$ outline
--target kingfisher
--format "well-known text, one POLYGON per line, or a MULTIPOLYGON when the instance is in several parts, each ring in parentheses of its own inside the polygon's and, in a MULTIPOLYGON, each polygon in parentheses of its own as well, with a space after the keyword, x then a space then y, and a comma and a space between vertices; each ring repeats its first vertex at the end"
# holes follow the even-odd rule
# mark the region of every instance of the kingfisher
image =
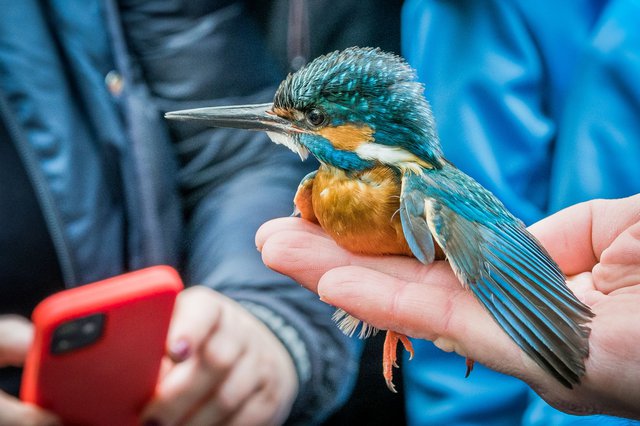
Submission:
MULTIPOLYGON (((316 223, 344 249, 363 255, 411 255, 425 265, 444 257, 463 286, 471 291, 507 335, 544 370, 569 389, 578 384, 585 372, 584 360, 589 356, 589 323, 594 316, 589 307, 578 300, 567 286, 565 277, 553 259, 519 219, 512 215, 494 195, 443 157, 432 112, 414 70, 400 56, 372 48, 354 47, 320 56, 284 80, 277 89, 272 103, 191 109, 166 113, 166 119, 195 120, 209 126, 265 131, 273 142, 284 145, 304 159, 311 153, 319 162, 319 168, 303 178, 294 197, 295 213, 304 219, 316 223)), ((395 392, 392 380, 399 341, 413 357, 412 345, 405 335, 387 329, 383 350, 383 375, 389 388, 395 392)), ((343 332, 352 335, 361 322, 339 309, 334 316, 343 332)), ((359 334, 364 337, 377 330, 363 323, 359 334)), ((473 366, 473 360, 467 359, 467 377, 473 366)))

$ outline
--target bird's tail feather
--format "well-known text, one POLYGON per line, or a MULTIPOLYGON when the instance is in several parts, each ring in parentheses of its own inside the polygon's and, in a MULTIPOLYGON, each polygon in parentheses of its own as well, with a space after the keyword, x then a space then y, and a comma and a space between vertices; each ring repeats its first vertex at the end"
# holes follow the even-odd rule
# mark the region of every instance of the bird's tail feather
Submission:
POLYGON ((357 336, 361 339, 365 339, 378 333, 378 329, 365 322, 362 321, 352 316, 342 309, 338 308, 333 314, 332 318, 337 324, 339 329, 347 336, 352 337, 360 325, 360 330, 357 336))
POLYGON ((580 302, 566 286, 564 276, 546 252, 524 228, 509 223, 501 229, 500 238, 488 239, 484 254, 488 267, 488 272, 469 285, 470 289, 505 331, 535 362, 569 388, 578 383, 585 370, 584 360, 589 354, 588 341, 590 330, 587 324, 593 315, 588 307, 580 302))

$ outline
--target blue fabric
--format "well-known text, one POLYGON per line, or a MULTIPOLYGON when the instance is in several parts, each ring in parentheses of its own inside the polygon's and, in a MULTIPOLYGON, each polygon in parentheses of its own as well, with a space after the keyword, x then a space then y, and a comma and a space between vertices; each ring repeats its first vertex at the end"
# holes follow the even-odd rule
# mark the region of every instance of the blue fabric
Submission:
MULTIPOLYGON (((39 202, 67 288, 146 266, 163 263, 178 266, 187 285, 204 284, 236 300, 264 322, 285 345, 296 363, 301 388, 289 419, 294 423, 309 424, 319 421, 346 399, 356 372, 359 341, 344 336, 330 320, 333 309, 317 300, 317 296, 265 267, 255 247, 254 236, 259 225, 269 219, 290 214, 295 187, 306 171, 296 157, 275 146, 262 134, 185 125, 168 128, 163 112, 214 104, 263 102, 272 97, 280 77, 270 62, 260 36, 240 2, 169 0, 88 0, 71 4, 65 0, 24 0, 0 15, 0 122, 9 132, 0 132, 0 144, 14 144, 39 202), (114 76, 121 84, 108 85, 106 75, 114 76)), ((0 286, 19 285, 2 279, 0 270, 0 286)), ((5 209, 26 207, 1 205, 5 209)))
MULTIPOLYGON (((640 106, 640 43, 640 1, 582 1, 562 2, 542 1, 436 1, 408 0, 403 9, 403 53, 418 72, 435 115, 437 129, 446 157, 498 196, 515 215, 530 223, 571 204, 594 198, 617 198, 640 192, 637 168, 640 163, 640 122, 637 117, 640 106)), ((627 420, 604 416, 581 417, 564 414, 550 407, 518 380, 477 366, 469 378, 463 381, 464 363, 457 355, 442 352, 428 342, 416 343, 416 359, 403 365, 406 383, 408 419, 412 425, 445 424, 511 424, 534 425, 603 424, 637 424, 627 420)))
MULTIPOLYGON (((93 93, 90 105, 109 111, 109 96, 105 96, 106 88, 93 82, 95 91, 77 85, 92 79, 102 81, 104 73, 109 70, 109 64, 101 63, 91 72, 87 72, 90 51, 96 52, 96 57, 109 57, 109 48, 106 38, 91 36, 97 32, 86 25, 77 26, 79 43, 67 43, 64 35, 55 32, 65 26, 48 21, 64 19, 58 15, 45 16, 35 0, 18 3, 5 13, 0 21, 0 64, 0 91, 4 93, 19 122, 23 125, 34 159, 38 164, 42 179, 49 182, 47 194, 40 194, 59 206, 54 214, 51 210, 49 220, 59 226, 65 222, 70 232, 66 233, 64 247, 59 240, 57 249, 71 264, 64 268, 66 282, 70 285, 89 282, 105 276, 114 275, 123 269, 124 249, 124 220, 117 186, 109 181, 109 170, 101 165, 107 155, 106 145, 118 136, 96 135, 97 123, 86 119, 85 105, 81 104, 75 96, 77 90, 93 93), (68 66, 65 59, 79 64, 84 78, 67 79, 68 66), (107 239, 111 240, 110 244, 102 243, 107 239)), ((105 129, 114 133, 123 126, 113 114, 88 115, 100 121, 105 129)), ((87 17, 89 22, 99 13, 96 2, 83 2, 75 12, 79 16, 87 17)))

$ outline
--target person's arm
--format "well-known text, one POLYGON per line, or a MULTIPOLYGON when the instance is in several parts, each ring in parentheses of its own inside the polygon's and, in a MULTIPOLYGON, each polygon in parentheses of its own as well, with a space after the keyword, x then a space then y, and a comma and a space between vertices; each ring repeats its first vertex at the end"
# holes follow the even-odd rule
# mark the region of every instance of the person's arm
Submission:
POLYGON ((295 279, 318 294, 325 302, 338 307, 379 328, 396 330, 410 336, 432 340, 441 348, 476 360, 494 369, 523 379, 546 400, 559 409, 576 414, 604 413, 640 419, 640 371, 638 367, 640 330, 636 326, 640 318, 640 236, 640 194, 626 199, 587 202, 566 209, 530 227, 569 278, 568 284, 578 297, 592 308, 596 316, 591 324, 590 351, 582 384, 570 390, 562 386, 523 354, 468 291, 464 290, 445 260, 426 266, 409 257, 368 257, 354 255, 340 248, 315 225, 291 218, 271 221, 259 230, 256 241, 268 266, 295 279))
POLYGON ((637 161, 640 156, 640 124, 637 119, 640 102, 640 85, 637 78, 640 72, 640 59, 637 54, 640 49, 640 28, 637 24, 637 17, 640 13, 640 4, 633 2, 610 2, 603 8, 579 52, 582 56, 577 70, 572 76, 567 92, 562 119, 558 124, 558 133, 552 163, 552 178, 550 183, 549 208, 551 212, 579 202, 595 198, 621 198, 640 192, 640 182, 637 178, 637 161))
MULTIPOLYGON (((298 183, 305 173, 297 157, 272 145, 264 134, 213 129, 184 124, 171 126, 180 163, 180 184, 185 203, 186 245, 183 275, 187 285, 201 285, 188 290, 180 297, 169 340, 169 348, 175 362, 160 382, 158 396, 145 413, 145 419, 170 422, 185 418, 206 419, 206 424, 228 424, 277 423, 285 418, 294 401, 289 421, 308 424, 323 418, 346 398, 356 372, 357 341, 344 337, 331 320, 332 310, 291 280, 267 269, 262 263, 254 242, 255 230, 266 220, 291 213, 293 196, 298 183)), ((239 2, 210 2, 194 2, 194 6, 174 15, 155 14, 152 10, 127 5, 122 12, 132 47, 160 108, 167 111, 226 103, 267 102, 272 99, 279 79, 260 36, 239 2)))
MULTIPOLYGON (((557 99, 552 95, 556 89, 554 50, 564 51, 565 68, 573 66, 573 46, 567 38, 555 37, 552 44, 540 39, 535 23, 536 7, 513 2, 492 1, 479 3, 430 0, 413 0, 405 3, 403 11, 403 54, 417 71, 419 80, 425 84, 425 95, 431 104, 443 150, 447 159, 493 192, 517 216, 529 224, 543 216, 546 211, 551 164, 549 160, 556 132, 557 99)), ((573 34, 582 21, 574 22, 571 6, 558 6, 552 18, 545 14, 545 33, 556 34, 563 29, 573 34), (561 20, 565 28, 558 28, 561 20)))

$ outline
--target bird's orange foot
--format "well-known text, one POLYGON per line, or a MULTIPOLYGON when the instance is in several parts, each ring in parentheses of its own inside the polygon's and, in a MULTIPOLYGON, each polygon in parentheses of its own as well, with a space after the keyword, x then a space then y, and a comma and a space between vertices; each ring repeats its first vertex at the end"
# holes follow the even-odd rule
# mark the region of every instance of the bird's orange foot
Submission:
POLYGON ((383 374, 388 388, 395 393, 397 392, 393 383, 393 367, 398 367, 397 360, 397 345, 398 341, 401 341, 404 347, 410 354, 410 359, 413 359, 414 351, 412 345, 409 339, 404 335, 388 330, 385 339, 383 349, 383 374))
POLYGON ((475 361, 472 359, 467 357, 466 360, 466 369, 465 378, 467 378, 469 376, 473 369, 475 361))

